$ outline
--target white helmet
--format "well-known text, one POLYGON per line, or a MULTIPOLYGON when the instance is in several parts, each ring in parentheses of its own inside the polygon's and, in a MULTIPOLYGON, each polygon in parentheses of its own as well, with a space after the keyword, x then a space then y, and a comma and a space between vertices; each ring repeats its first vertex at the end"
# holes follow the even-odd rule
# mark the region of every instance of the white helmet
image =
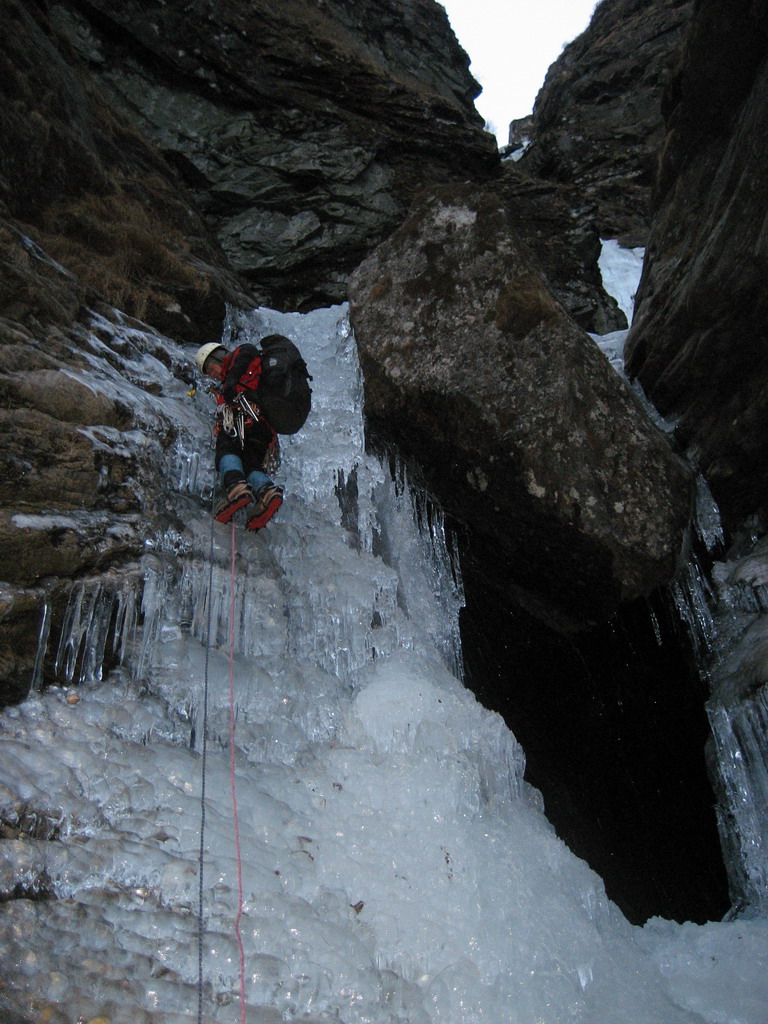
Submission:
POLYGON ((195 362, 200 372, 203 372, 206 361, 216 350, 221 349, 222 353, 226 355, 226 349, 219 343, 206 343, 197 350, 195 357, 195 362))

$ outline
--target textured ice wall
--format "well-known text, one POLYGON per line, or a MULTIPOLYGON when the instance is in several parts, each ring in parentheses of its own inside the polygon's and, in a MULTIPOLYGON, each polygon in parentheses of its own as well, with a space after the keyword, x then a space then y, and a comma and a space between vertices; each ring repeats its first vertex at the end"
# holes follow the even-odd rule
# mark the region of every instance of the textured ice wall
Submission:
MULTIPOLYGON (((540 1021, 640 1024, 729 1019, 718 1002, 716 1019, 687 1012, 708 952, 678 931, 633 929, 606 898, 600 879, 560 843, 523 778, 524 754, 499 717, 481 708, 460 682, 457 619, 462 591, 439 514, 396 473, 364 452, 359 371, 343 308, 303 316, 261 310, 235 328, 240 339, 277 330, 297 340, 315 378, 315 409, 306 429, 283 445, 284 504, 277 519, 256 536, 210 524, 209 409, 200 393, 191 405, 180 388, 146 416, 176 416, 182 425, 171 461, 178 471, 168 494, 185 526, 147 537, 147 556, 113 589, 86 581, 76 590, 61 651, 63 683, 0 715, 0 805, 7 834, 0 864, 0 890, 8 898, 0 918, 1 1010, 13 1022, 108 1019, 113 1024, 175 1024, 196 1017, 199 998, 206 1023, 239 1018, 240 968, 235 926, 241 884, 245 1019, 251 1024, 289 1020, 384 1024, 535 1024, 540 1021), (197 990, 203 709, 208 704, 203 869, 202 991, 197 990), (123 663, 105 679, 97 663, 109 631, 123 663), (233 778, 242 855, 242 879, 238 879, 234 833, 233 778), (75 643, 88 670, 68 675, 75 643), (677 942, 673 986, 665 954, 677 942)), ((734 940, 723 978, 744 969, 734 940)), ((146 487, 169 487, 164 464, 146 487)))

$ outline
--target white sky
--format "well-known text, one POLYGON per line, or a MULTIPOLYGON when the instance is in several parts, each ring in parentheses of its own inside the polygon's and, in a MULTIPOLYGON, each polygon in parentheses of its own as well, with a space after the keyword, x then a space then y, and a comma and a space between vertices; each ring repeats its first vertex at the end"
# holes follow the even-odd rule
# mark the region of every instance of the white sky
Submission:
POLYGON ((597 0, 440 0, 448 15, 453 31, 470 58, 472 74, 483 87, 483 93, 476 99, 476 106, 481 115, 495 127, 499 145, 507 145, 509 121, 529 114, 549 66, 556 60, 565 45, 573 40, 587 27, 597 0))

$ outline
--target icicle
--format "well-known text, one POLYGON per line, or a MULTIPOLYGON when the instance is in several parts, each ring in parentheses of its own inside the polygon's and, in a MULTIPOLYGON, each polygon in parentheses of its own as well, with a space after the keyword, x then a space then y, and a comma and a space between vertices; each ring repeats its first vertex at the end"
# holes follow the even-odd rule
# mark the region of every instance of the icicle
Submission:
POLYGON ((649 601, 646 605, 653 629, 656 642, 658 647, 663 647, 663 639, 660 625, 655 610, 649 601))
POLYGON ((42 678, 43 666, 49 638, 51 622, 51 609, 47 600, 44 599, 34 667, 32 676, 30 689, 34 692, 40 690, 42 685, 42 678))
MULTIPOLYGON (((118 573, 80 581, 72 589, 62 623, 54 670, 56 678, 65 685, 75 685, 102 680, 106 654, 112 651, 118 664, 131 666, 135 663, 140 670, 145 667, 147 653, 154 641, 158 616, 146 615, 151 596, 144 597, 145 579, 136 572, 126 574, 118 573), (141 600, 143 623, 139 624, 139 604, 141 600)), ((152 573, 148 571, 147 578, 152 579, 152 573)))
POLYGON ((179 477, 179 490, 191 493, 195 493, 196 489, 197 475, 199 464, 199 452, 194 452, 186 455, 186 458, 182 462, 181 471, 179 477))
POLYGON ((92 580, 75 586, 71 594, 65 614, 54 669, 56 677, 67 685, 71 685, 75 677, 75 671, 80 657, 81 645, 90 619, 92 580))
POLYGON ((119 590, 117 594, 117 609, 115 617, 114 635, 118 639, 115 645, 118 655, 119 664, 125 664, 129 650, 136 641, 137 619, 137 601, 136 586, 119 590))
POLYGON ((108 640, 115 594, 107 592, 102 584, 93 589, 88 625, 83 638, 83 656, 79 682, 89 682, 101 680, 104 658, 108 640))
POLYGON ((695 495, 694 526, 697 534, 708 552, 712 552, 724 543, 724 537, 719 510, 706 481, 701 474, 697 474, 696 481, 695 495))
POLYGON ((411 622, 418 622, 421 633, 430 637, 435 649, 451 672, 461 679, 463 662, 460 651, 459 612, 464 603, 463 586, 455 550, 448 540, 442 512, 430 499, 425 490, 411 484, 406 467, 396 458, 391 468, 381 463, 381 475, 375 477, 373 506, 377 509, 372 525, 377 535, 382 557, 398 574, 398 604, 411 622))
POLYGON ((764 685, 757 693, 737 705, 729 706, 714 702, 707 707, 718 756, 718 768, 726 803, 722 820, 730 834, 729 846, 736 847, 738 862, 728 864, 731 877, 740 880, 744 898, 753 909, 768 913, 768 747, 765 740, 768 735, 768 685, 764 685))
POLYGON ((714 651, 714 643, 716 631, 712 610, 715 600, 711 585, 703 571, 697 557, 693 553, 690 559, 669 587, 680 617, 688 628, 700 665, 707 666, 714 651))
MULTIPOLYGON (((768 722, 768 684, 766 680, 768 626, 764 617, 768 606, 768 541, 745 535, 734 543, 727 557, 714 563, 710 580, 694 555, 671 589, 679 612, 692 638, 702 674, 708 680, 712 695, 707 707, 717 758, 713 770, 719 783, 718 822, 732 896, 738 906, 765 911, 768 907, 768 722)), ((695 526, 700 543, 711 553, 724 543, 719 514, 705 481, 698 479, 695 526)))
POLYGON ((141 631, 137 638, 136 651, 133 661, 133 671, 137 678, 144 679, 151 669, 153 651, 161 626, 166 614, 166 602, 170 592, 170 571, 165 571, 162 562, 153 563, 145 568, 141 598, 141 631))

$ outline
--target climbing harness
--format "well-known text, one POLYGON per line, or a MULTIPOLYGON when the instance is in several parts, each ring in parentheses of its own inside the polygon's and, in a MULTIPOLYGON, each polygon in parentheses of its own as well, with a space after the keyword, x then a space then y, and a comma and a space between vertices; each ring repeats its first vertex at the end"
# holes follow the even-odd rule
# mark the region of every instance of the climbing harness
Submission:
MULTIPOLYGON (((249 421, 255 422, 259 420, 267 424, 272 432, 272 439, 268 446, 262 469, 269 477, 273 476, 280 469, 280 448, 278 435, 271 426, 258 405, 252 404, 244 394, 240 392, 235 399, 235 404, 224 403, 219 406, 216 412, 217 424, 213 433, 212 446, 217 430, 223 430, 228 436, 239 439, 241 448, 245 448, 245 432, 249 421)), ((209 396, 220 396, 220 391, 216 382, 204 381, 197 386, 209 396)), ((186 393, 193 398, 196 393, 196 387, 186 393)))
MULTIPOLYGON (((262 469, 269 477, 274 476, 280 466, 280 451, 278 434, 270 427, 272 434, 272 439, 267 449, 262 469)), ((236 400, 241 407, 244 425, 247 416, 254 421, 260 419, 269 425, 259 407, 254 408, 244 394, 239 394, 236 400)))
MULTIPOLYGON (((260 419, 269 426, 258 406, 254 407, 242 393, 236 397, 236 406, 225 404, 221 406, 218 412, 220 427, 228 436, 239 439, 241 448, 245 448, 245 431, 249 422, 255 422, 260 419)), ((269 443, 262 467, 263 471, 269 476, 274 476, 280 466, 280 450, 278 434, 270 427, 272 431, 272 439, 269 443)))

